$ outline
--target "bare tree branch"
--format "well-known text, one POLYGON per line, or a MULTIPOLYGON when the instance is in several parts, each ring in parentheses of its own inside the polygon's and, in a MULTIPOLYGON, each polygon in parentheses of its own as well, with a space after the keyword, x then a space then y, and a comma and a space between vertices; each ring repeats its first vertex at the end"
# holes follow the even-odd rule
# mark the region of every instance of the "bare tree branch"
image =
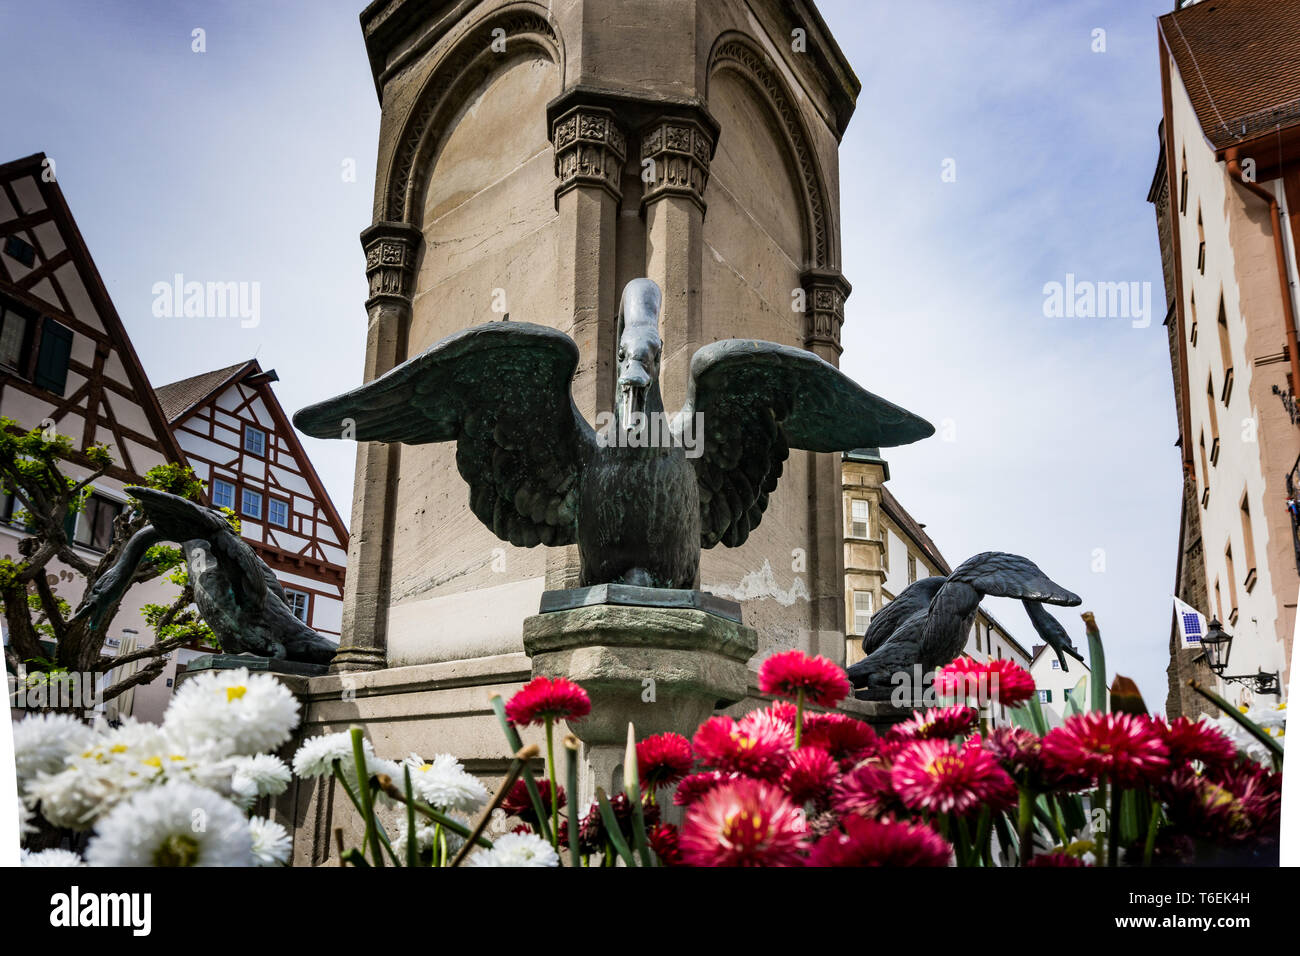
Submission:
POLYGON ((105 702, 118 696, 132 687, 148 683, 160 676, 166 668, 169 658, 163 657, 154 660, 144 667, 108 688, 102 694, 101 701, 105 702))

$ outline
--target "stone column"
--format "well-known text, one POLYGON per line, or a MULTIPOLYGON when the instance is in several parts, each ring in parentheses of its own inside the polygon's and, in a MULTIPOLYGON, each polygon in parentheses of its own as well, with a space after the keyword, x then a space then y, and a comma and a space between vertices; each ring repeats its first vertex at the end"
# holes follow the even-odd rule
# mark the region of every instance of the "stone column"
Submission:
POLYGON ((704 343, 702 282, 704 198, 710 163, 716 146, 717 126, 702 110, 682 110, 657 116, 641 128, 640 151, 643 187, 642 208, 646 222, 646 275, 658 283, 664 295, 660 329, 664 344, 660 378, 665 409, 678 409, 684 403, 691 357, 704 343))
MULTIPOLYGON (((374 670, 386 666, 386 640, 392 568, 387 548, 394 532, 396 487, 399 471, 401 445, 367 442, 358 445, 348 563, 342 617, 342 642, 332 662, 330 671, 374 670)), ((416 259, 422 242, 422 233, 409 223, 378 222, 361 233, 370 292, 366 305, 368 317, 365 381, 372 381, 407 358, 413 280, 416 259)), ((341 435, 348 437, 348 422, 339 422, 341 435)))
MULTIPOLYGON (((811 571, 813 600, 812 611, 813 640, 810 650, 845 665, 844 557, 843 553, 844 521, 842 496, 841 455, 830 453, 809 453, 810 483, 813 490, 812 535, 814 546, 811 571)), ((843 305, 851 287, 837 270, 809 269, 801 276, 805 299, 804 347, 836 367, 841 353, 840 330, 843 323, 843 305)))
MULTIPOLYGON (((571 392, 579 411, 594 423, 599 412, 612 409, 617 298, 615 261, 617 212, 621 198, 621 179, 626 158, 626 136, 616 123, 614 111, 601 106, 580 104, 561 111, 551 122, 551 138, 555 151, 556 188, 555 201, 560 224, 557 268, 558 318, 572 316, 571 335, 578 345, 581 357, 571 392)), ((577 546, 547 549, 546 586, 549 590, 577 587, 579 574, 577 546)))

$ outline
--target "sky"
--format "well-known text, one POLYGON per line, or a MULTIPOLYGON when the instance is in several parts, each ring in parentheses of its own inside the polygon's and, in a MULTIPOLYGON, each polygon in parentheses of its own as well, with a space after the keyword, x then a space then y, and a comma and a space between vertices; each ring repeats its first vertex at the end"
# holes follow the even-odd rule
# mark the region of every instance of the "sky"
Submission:
MULTIPOLYGON (((855 288, 846 306, 842 368, 866 387, 930 419, 939 431, 933 439, 887 452, 893 491, 954 565, 982 550, 1007 550, 1028 556, 1096 613, 1112 670, 1135 678, 1153 710, 1163 708, 1181 481, 1154 209, 1145 199, 1156 160, 1160 98, 1155 17, 1173 6, 1165 2, 822 0, 818 6, 863 86, 840 151, 843 271, 855 288), (1071 281, 1137 283, 1148 307, 1121 318, 1045 315, 1046 286, 1071 281)), ((364 353, 366 284, 358 234, 370 224, 379 109, 358 23, 362 0, 206 3, 49 0, 0 6, 0 61, 5 63, 6 97, 0 111, 0 161, 45 151, 154 386, 255 357, 281 375, 275 391, 288 412, 360 383, 364 353), (184 279, 259 283, 259 321, 156 316, 154 286, 184 279)), ((349 511, 355 450, 350 444, 303 439, 341 514, 349 511)), ((1035 638, 1019 603, 993 598, 985 606, 1027 646, 1035 638)), ((1086 646, 1076 609, 1058 613, 1078 646, 1086 646)))

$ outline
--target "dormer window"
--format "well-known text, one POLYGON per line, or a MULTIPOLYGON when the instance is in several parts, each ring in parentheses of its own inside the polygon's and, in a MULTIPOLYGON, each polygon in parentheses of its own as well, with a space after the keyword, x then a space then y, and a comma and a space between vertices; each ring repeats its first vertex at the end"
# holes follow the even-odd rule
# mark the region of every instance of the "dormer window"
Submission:
POLYGON ((243 445, 245 451, 259 457, 264 457, 266 452, 266 433, 261 429, 250 425, 245 427, 243 445))

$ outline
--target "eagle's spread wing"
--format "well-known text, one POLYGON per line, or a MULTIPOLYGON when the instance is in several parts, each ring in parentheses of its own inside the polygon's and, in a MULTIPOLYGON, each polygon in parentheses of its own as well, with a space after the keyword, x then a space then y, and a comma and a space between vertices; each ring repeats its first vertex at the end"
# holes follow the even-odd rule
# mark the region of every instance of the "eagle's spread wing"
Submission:
POLYGON ((699 486, 702 547, 709 548, 720 542, 730 547, 740 546, 759 523, 791 447, 818 452, 838 452, 859 447, 885 447, 910 443, 933 434, 934 428, 921 418, 864 390, 833 366, 809 351, 768 342, 732 339, 704 346, 692 358, 687 400, 674 425, 678 435, 701 441, 700 432, 689 432, 697 420, 702 423, 702 453, 693 459, 699 486))
POLYGON ((417 444, 456 440, 458 469, 470 487, 470 510, 500 538, 522 547, 575 544, 579 477, 597 444, 594 432, 573 404, 570 388, 579 357, 577 345, 564 333, 545 327, 521 322, 496 322, 455 333, 382 376, 350 392, 300 410, 293 418, 297 428, 314 437, 417 444))
POLYGON ((957 631, 969 629, 969 625, 962 626, 975 612, 984 596, 1009 597, 1028 601, 1067 605, 1079 605, 1081 598, 1052 581, 1030 560, 1021 556, 1003 552, 984 552, 967 560, 950 575, 931 603, 921 647, 923 660, 937 660, 954 647, 959 651, 967 635, 957 631))

